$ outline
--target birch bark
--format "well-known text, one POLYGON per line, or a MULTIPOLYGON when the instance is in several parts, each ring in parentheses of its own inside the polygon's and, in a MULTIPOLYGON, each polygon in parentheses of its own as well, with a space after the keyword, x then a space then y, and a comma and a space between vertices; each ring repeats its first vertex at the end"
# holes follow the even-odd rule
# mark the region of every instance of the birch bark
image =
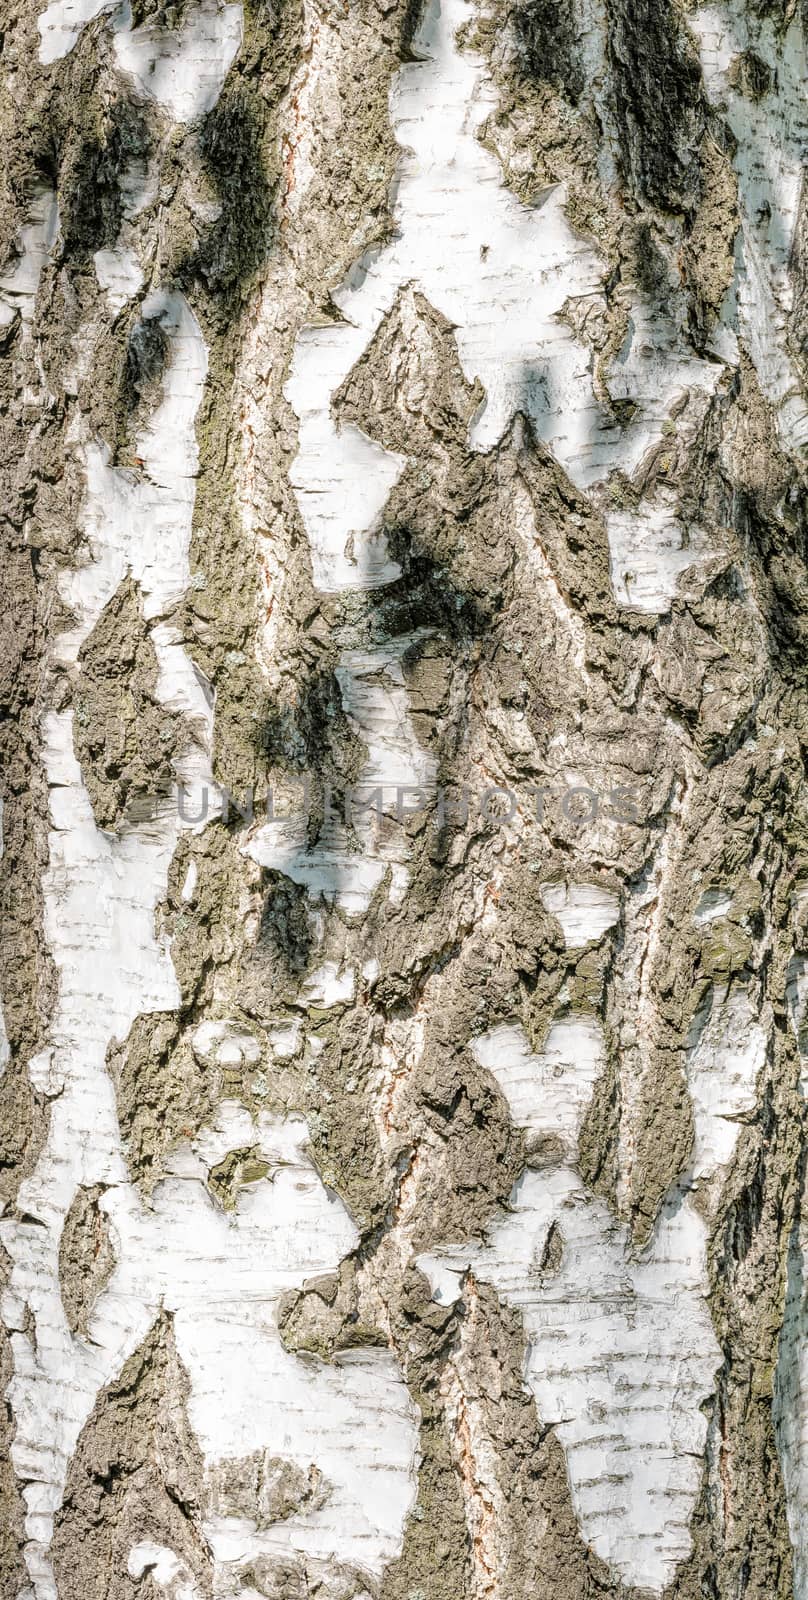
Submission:
POLYGON ((670 1600, 808 1600, 808 1356, 804 1276, 808 939, 805 171, 807 15, 793 0, 354 0, 5 1, 0 343, 4 565, 0 962, 0 1595, 3 1600, 509 1600, 655 1596, 670 1600))

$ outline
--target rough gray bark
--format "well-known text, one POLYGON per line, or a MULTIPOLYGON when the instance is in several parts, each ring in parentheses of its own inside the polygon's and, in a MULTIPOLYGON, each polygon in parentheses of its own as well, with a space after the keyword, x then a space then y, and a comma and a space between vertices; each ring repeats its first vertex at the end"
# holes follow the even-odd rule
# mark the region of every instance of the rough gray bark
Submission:
POLYGON ((525 4, 384 0, 50 6, 7 0, 3 26, 0 330, 3 568, 0 1123, 0 1595, 3 1599, 472 1600, 657 1595, 669 1600, 808 1600, 804 1162, 808 906, 806 618, 805 17, 781 0, 530 0, 525 4))

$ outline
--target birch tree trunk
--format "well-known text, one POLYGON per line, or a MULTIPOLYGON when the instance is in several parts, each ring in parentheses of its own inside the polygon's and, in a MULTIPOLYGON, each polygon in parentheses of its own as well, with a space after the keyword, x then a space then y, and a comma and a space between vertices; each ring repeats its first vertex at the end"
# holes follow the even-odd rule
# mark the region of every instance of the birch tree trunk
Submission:
POLYGON ((633 1595, 678 1600, 808 1600, 808 1379, 804 1100, 808 1051, 808 621, 805 8, 789 0, 328 0, 7 0, 2 29, 2 784, 0 1111, 1 1600, 585 1600, 633 1595))

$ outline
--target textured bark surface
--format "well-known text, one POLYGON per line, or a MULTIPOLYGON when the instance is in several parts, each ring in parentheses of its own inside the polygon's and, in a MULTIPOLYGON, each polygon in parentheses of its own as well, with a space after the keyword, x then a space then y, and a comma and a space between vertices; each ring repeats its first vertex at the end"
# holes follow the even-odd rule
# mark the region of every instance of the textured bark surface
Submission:
POLYGON ((2 26, 0 339, 2 880, 0 910, 0 1600, 581 1600, 633 1594, 676 1600, 808 1600, 808 1382, 804 1104, 808 1050, 808 425, 806 13, 794 0, 276 0, 6 2, 2 26))

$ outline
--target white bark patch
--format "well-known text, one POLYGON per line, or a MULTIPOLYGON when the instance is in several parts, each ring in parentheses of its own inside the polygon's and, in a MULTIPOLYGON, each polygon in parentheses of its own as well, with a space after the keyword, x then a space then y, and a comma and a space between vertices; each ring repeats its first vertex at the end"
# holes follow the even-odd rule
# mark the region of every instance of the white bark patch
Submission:
POLYGON ((120 310, 142 287, 144 280, 142 269, 133 251, 121 247, 109 250, 98 250, 93 257, 94 268, 99 287, 105 292, 109 306, 114 311, 120 310))
POLYGON ((158 189, 158 177, 156 171, 150 170, 147 163, 141 160, 134 160, 122 169, 119 180, 119 188, 124 218, 131 221, 137 218, 143 210, 157 199, 158 189))
POLYGON ((132 1578, 139 1579, 148 1574, 156 1585, 165 1593, 169 1600, 203 1600, 190 1568, 172 1550, 150 1541, 142 1541, 130 1550, 128 1572, 132 1578))
POLYGON ((268 823, 245 847, 245 853, 262 866, 279 871, 296 883, 304 885, 312 899, 335 903, 351 917, 363 915, 385 874, 385 865, 377 860, 368 860, 363 852, 350 853, 344 828, 337 822, 325 825, 314 848, 308 849, 303 825, 297 816, 268 823))
POLYGON ((40 63, 47 65, 65 57, 72 49, 86 24, 105 11, 118 11, 113 24, 115 53, 119 68, 133 78, 141 92, 161 105, 179 123, 195 122, 215 105, 242 40, 243 11, 241 3, 220 5, 214 0, 204 0, 186 11, 181 26, 176 30, 149 25, 133 30, 130 4, 114 7, 109 0, 56 0, 38 17, 40 63))
POLYGON ((475 1040, 472 1047, 478 1062, 494 1075, 507 1100, 514 1123, 532 1133, 555 1134, 573 1155, 575 1151, 581 1121, 605 1062, 601 1026, 595 1018, 581 1013, 553 1023, 540 1056, 531 1053, 521 1026, 501 1026, 475 1040))
POLYGON ((401 658, 422 636, 406 634, 374 650, 343 652, 336 670, 343 706, 367 748, 367 760, 356 785, 357 799, 352 820, 360 849, 352 851, 347 829, 335 816, 312 849, 306 842, 306 818, 301 814, 263 824, 244 849, 258 864, 281 871, 296 883, 304 884, 312 897, 334 901, 350 915, 363 915, 387 870, 391 875, 389 898, 398 904, 406 890, 409 847, 397 815, 434 790, 436 763, 419 745, 410 719, 401 658), (373 795, 381 785, 381 802, 373 795))
POLYGON ((355 990, 355 970, 342 968, 336 961, 330 961, 325 963, 308 977, 302 988, 301 995, 306 1004, 326 1009, 339 1005, 349 1004, 353 998, 355 990))
POLYGON ((5 266, 0 274, 0 327, 9 325, 18 312, 25 327, 31 323, 42 270, 57 236, 59 224, 58 206, 54 191, 44 185, 36 191, 29 207, 28 219, 20 229, 12 261, 5 266))
POLYGON ((188 866, 180 895, 184 903, 190 903, 194 900, 198 879, 198 868, 195 861, 191 861, 188 866))
POLYGON ((607 517, 612 582, 616 599, 619 604, 652 614, 661 614, 668 611, 677 593, 680 575, 717 553, 705 530, 697 524, 684 522, 674 509, 672 498, 658 496, 654 501, 646 500, 637 512, 622 511, 610 513, 607 517))
POLYGON ((710 1016, 690 1051, 687 1072, 696 1128, 692 1165, 667 1198, 650 1243, 639 1255, 632 1255, 628 1233, 603 1203, 585 1190, 573 1164, 577 1131, 603 1057, 598 1025, 590 1017, 555 1024, 544 1052, 534 1057, 518 1027, 500 1027, 476 1042, 477 1057, 493 1072, 510 1103, 515 1122, 531 1133, 556 1133, 567 1153, 556 1165, 524 1172, 512 1193, 508 1215, 493 1226, 485 1243, 443 1250, 419 1261, 443 1300, 458 1296, 465 1271, 491 1282, 506 1302, 521 1309, 528 1343, 526 1375, 543 1422, 553 1424, 565 1450, 575 1511, 584 1537, 624 1582, 661 1593, 691 1549, 689 1522, 701 1476, 707 1421, 700 1408, 713 1392, 720 1354, 705 1297, 707 1225, 695 1202, 694 1189, 728 1164, 738 1135, 737 1118, 754 1107, 756 1078, 765 1056, 765 1039, 744 991, 715 991, 710 1016), (561 1235, 560 1265, 544 1268, 543 1255, 552 1227, 561 1235))
MULTIPOLYGON (((385 249, 367 252, 333 297, 344 319, 341 324, 306 328, 299 333, 286 393, 299 419, 299 451, 290 473, 312 549, 315 585, 325 590, 382 584, 397 576, 378 527, 383 505, 403 466, 399 456, 370 441, 353 424, 337 429, 330 413, 331 398, 370 342, 403 284, 414 283, 453 326, 464 375, 483 382, 487 397, 470 430, 470 443, 477 450, 490 450, 521 408, 578 487, 589 488, 617 466, 630 475, 661 436, 674 404, 688 393, 712 394, 721 372, 721 364, 696 357, 683 339, 678 306, 649 312, 637 299, 623 346, 610 365, 608 380, 613 398, 632 400, 635 413, 623 429, 607 416, 593 394, 590 351, 573 334, 574 308, 598 294, 605 268, 592 249, 573 233, 566 219, 564 185, 550 189, 535 206, 524 206, 503 186, 499 161, 478 142, 478 131, 497 101, 480 59, 455 44, 456 29, 473 18, 468 0, 434 0, 426 11, 415 42, 420 59, 401 68, 390 95, 391 122, 402 152, 396 184, 394 240, 385 249)), ((615 597, 625 605, 652 612, 669 610, 680 574, 710 552, 702 529, 682 526, 668 505, 644 502, 635 515, 608 518, 615 597)), ((325 35, 320 33, 302 92, 311 93, 311 73, 329 74, 325 35)), ((588 48, 602 54, 604 18, 598 13, 588 28, 588 48)))
POLYGON ((702 926, 725 917, 731 908, 733 895, 718 889, 710 889, 703 893, 694 911, 693 916, 694 923, 698 926, 702 926))
POLYGON ((576 949, 601 938, 604 933, 618 921, 620 913, 619 897, 616 893, 592 884, 545 883, 540 885, 541 903, 560 923, 567 947, 576 949))
MULTIPOLYGON (((136 441, 136 451, 143 466, 139 473, 110 466, 107 447, 91 440, 84 449, 87 485, 84 527, 95 557, 93 562, 66 575, 60 586, 63 598, 81 619, 77 627, 60 635, 55 649, 58 659, 67 664, 77 661, 79 649, 128 570, 142 588, 146 620, 158 619, 183 597, 189 581, 188 560, 198 457, 193 425, 207 373, 207 356, 200 330, 184 296, 178 293, 157 293, 143 302, 142 317, 157 319, 171 341, 171 352, 160 403, 136 441)), ((163 628, 154 642, 161 665, 166 661, 170 634, 163 628)), ((209 721, 209 707, 197 682, 194 710, 209 721)), ((183 671, 177 666, 178 687, 183 671)))
POLYGON ((365 330, 341 326, 303 329, 297 339, 291 375, 284 391, 299 420, 298 449, 290 474, 310 544, 315 588, 332 594, 347 588, 374 588, 395 580, 402 570, 388 555, 385 541, 376 526, 389 493, 403 469, 404 459, 367 438, 358 428, 348 423, 338 431, 330 415, 330 399, 362 354, 370 338, 365 330))
POLYGON ((778 408, 781 437, 786 448, 798 449, 808 443, 808 412, 786 347, 787 318, 793 307, 793 288, 789 267, 804 176, 805 151, 808 144, 808 101, 805 93, 808 65, 802 19, 797 8, 784 35, 778 36, 774 19, 757 19, 737 0, 727 5, 702 7, 688 19, 699 41, 705 85, 711 101, 724 112, 738 144, 733 159, 738 178, 742 233, 736 256, 736 278, 723 313, 732 359, 735 328, 750 351, 764 395, 778 408), (769 89, 757 100, 730 83, 730 69, 749 48, 771 73, 769 89))
POLYGON ((115 28, 115 54, 120 69, 134 78, 140 90, 166 109, 177 123, 192 123, 215 106, 242 39, 243 12, 241 4, 218 5, 215 0, 202 0, 201 4, 188 10, 180 27, 176 30, 150 25, 131 30, 131 8, 125 4, 115 28))
POLYGON ((38 28, 40 35, 39 60, 44 65, 48 65, 62 58, 71 51, 84 27, 103 11, 114 9, 113 0, 56 0, 38 17, 38 28))
POLYGON ((155 1191, 153 1212, 144 1211, 128 1184, 108 1195, 105 1202, 119 1241, 119 1264, 97 1307, 89 1335, 114 1351, 117 1370, 133 1344, 132 1307, 140 1305, 146 1328, 161 1304, 174 1313, 177 1348, 190 1379, 189 1415, 209 1465, 268 1447, 306 1471, 314 1462, 327 1483, 324 1505, 295 1513, 269 1528, 259 1528, 246 1517, 215 1516, 205 1528, 226 1588, 230 1564, 259 1556, 295 1552, 323 1562, 353 1561, 377 1575, 399 1551, 403 1526, 415 1496, 417 1414, 393 1358, 386 1351, 356 1350, 329 1365, 311 1358, 304 1361, 284 1350, 274 1319, 279 1296, 308 1278, 333 1270, 358 1241, 358 1233, 341 1203, 327 1192, 304 1150, 309 1130, 302 1118, 253 1117, 232 1102, 221 1107, 215 1124, 174 1161, 174 1173, 155 1191), (203 1183, 206 1171, 231 1149, 255 1144, 270 1165, 270 1178, 240 1190, 234 1214, 217 1210, 203 1183))
POLYGON ((296 1055, 300 1047, 302 1031, 302 1024, 299 1018, 288 1018, 268 1028, 267 1036, 270 1049, 275 1057, 282 1059, 287 1059, 296 1055))
MULTIPOLYGON (((601 1026, 597 1019, 579 1013, 553 1023, 541 1054, 533 1054, 520 1025, 501 1025, 474 1041, 471 1048, 480 1064, 493 1074, 506 1099, 515 1125, 533 1136, 553 1136, 561 1142, 565 1160, 574 1160, 581 1121, 595 1084, 604 1067, 605 1058, 601 1026)), ((457 1253, 450 1248, 419 1257, 418 1264, 429 1277, 435 1298, 445 1304, 453 1303, 461 1293, 461 1274, 470 1266, 495 1282, 488 1259, 488 1247, 473 1246, 460 1267, 457 1253)), ((557 1178, 548 1193, 547 1212, 534 1230, 529 1213, 523 1215, 519 1225, 521 1253, 530 1261, 538 1249, 539 1256, 552 1219, 557 1178)), ((519 1181, 515 1194, 526 1180, 535 1176, 526 1172, 519 1181)), ((505 1241, 505 1261, 512 1252, 511 1241, 505 1241)))
POLYGON ((527 410, 539 432, 578 482, 590 482, 608 468, 598 436, 599 410, 593 396, 588 354, 559 316, 573 282, 582 295, 598 286, 603 268, 590 248, 574 235, 563 213, 564 190, 554 189, 537 209, 525 207, 502 186, 499 163, 477 140, 477 132, 496 100, 479 58, 457 49, 454 34, 473 14, 468 0, 446 0, 429 6, 418 33, 417 50, 425 58, 400 69, 390 97, 391 122, 402 152, 397 180, 394 242, 380 252, 368 252, 333 297, 346 321, 335 327, 307 328, 299 335, 287 394, 301 422, 300 452, 292 474, 313 550, 326 552, 327 530, 337 545, 350 515, 340 504, 340 490, 363 455, 362 504, 377 516, 400 469, 399 458, 364 441, 355 428, 334 429, 329 412, 330 397, 364 351, 402 286, 413 281, 455 328, 461 364, 468 379, 481 378, 486 390, 485 406, 472 428, 471 443, 480 450, 495 444, 518 409, 527 410))
POLYGON ((193 1052, 202 1063, 234 1067, 246 1062, 253 1065, 259 1061, 261 1053, 260 1045, 255 1037, 245 1031, 238 1022, 225 1019, 203 1021, 196 1029, 191 1040, 193 1052))

